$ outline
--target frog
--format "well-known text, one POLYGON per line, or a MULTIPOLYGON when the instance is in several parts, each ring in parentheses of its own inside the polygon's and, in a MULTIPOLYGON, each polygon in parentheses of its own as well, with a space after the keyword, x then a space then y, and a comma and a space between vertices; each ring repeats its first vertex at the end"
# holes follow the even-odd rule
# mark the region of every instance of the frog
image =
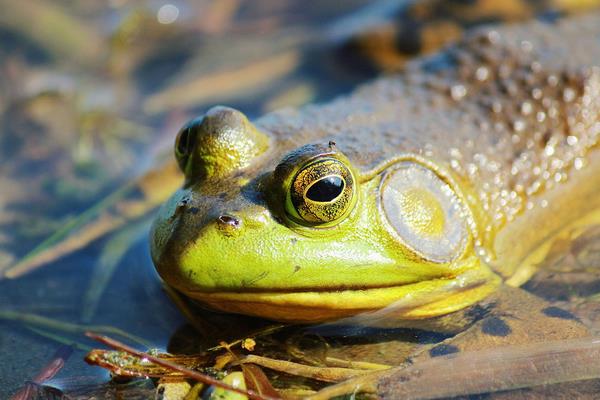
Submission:
POLYGON ((252 122, 238 110, 218 105, 187 124, 178 132, 174 153, 186 182, 160 209, 150 231, 151 256, 160 277, 171 287, 209 309, 292 323, 350 325, 428 330, 450 334, 445 340, 413 355, 415 360, 510 343, 573 338, 590 334, 576 316, 518 288, 533 276, 552 243, 578 227, 597 220, 600 208, 600 77, 599 14, 594 14, 552 23, 535 22, 507 27, 489 27, 469 33, 462 41, 437 54, 410 62, 402 74, 373 80, 347 95, 327 103, 273 112, 252 122))
MULTIPOLYGON (((352 81, 352 86, 375 75, 402 71, 408 61, 420 55, 433 53, 442 47, 460 39, 465 31, 490 22, 507 24, 537 18, 549 21, 570 15, 575 15, 598 8, 598 0, 549 0, 497 2, 488 0, 468 1, 427 0, 397 5, 374 4, 334 22, 318 35, 318 47, 323 47, 322 52, 311 50, 303 54, 303 58, 309 59, 310 69, 318 69, 322 75, 314 85, 319 98, 330 96, 328 86, 349 86, 344 76, 355 76, 358 81, 352 81), (331 64, 338 67, 332 73, 331 64), (363 18, 372 14, 375 18, 363 18), (325 85, 321 82, 333 81, 325 85)), ((165 163, 157 158, 149 170, 131 181, 124 187, 101 201, 79 217, 74 224, 68 224, 34 248, 15 263, 3 269, 1 277, 14 279, 50 263, 87 245, 91 242, 125 227, 152 218, 152 214, 181 184, 183 177, 175 161, 165 163), (162 181, 160 185, 156 184, 156 180, 162 181)), ((260 108, 265 109, 278 102, 268 96, 260 108)), ((283 79, 296 81, 296 77, 292 75, 283 79)))
MULTIPOLYGON (((378 353, 375 361, 417 363, 425 359, 508 344, 575 338, 590 334, 577 316, 518 288, 532 277, 554 241, 578 226, 597 218, 599 181, 596 121, 598 116, 597 26, 600 18, 596 15, 553 24, 533 23, 517 26, 487 28, 470 34, 456 46, 408 65, 405 72, 395 77, 380 78, 331 103, 275 112, 252 122, 237 110, 220 106, 187 123, 176 136, 175 157, 186 182, 162 207, 151 230, 151 253, 158 272, 167 284, 208 308, 293 323, 395 327, 442 332, 448 338, 406 350, 404 359, 391 360, 378 353), (582 51, 572 50, 567 43, 577 41, 582 51)), ((541 395, 556 396, 560 391, 555 386, 541 395)))

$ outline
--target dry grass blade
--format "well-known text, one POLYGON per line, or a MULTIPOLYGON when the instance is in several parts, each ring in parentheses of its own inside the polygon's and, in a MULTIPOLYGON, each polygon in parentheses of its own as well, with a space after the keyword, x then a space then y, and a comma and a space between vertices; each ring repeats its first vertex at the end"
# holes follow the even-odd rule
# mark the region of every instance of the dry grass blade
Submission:
POLYGON ((102 343, 114 349, 119 350, 169 369, 179 372, 186 377, 206 384, 211 385, 248 396, 249 399, 264 400, 276 400, 276 398, 259 394, 252 390, 244 390, 224 383, 207 375, 198 372, 177 364, 170 362, 140 351, 134 349, 113 339, 95 334, 87 331, 86 335, 92 339, 102 343))
POLYGON ((0 0, 0 6, 3 11, 0 15, 0 24, 4 29, 9 28, 19 33, 29 40, 38 44, 52 55, 57 60, 67 59, 68 61, 93 67, 98 63, 99 58, 105 55, 108 49, 100 34, 88 25, 80 21, 77 17, 69 15, 68 8, 50 2, 35 0, 31 0, 24 2, 14 2, 6 0, 0 0))
POLYGON ((282 397, 277 391, 271 384, 269 380, 262 370, 258 366, 251 364, 240 365, 248 388, 253 390, 261 394, 272 397, 276 398, 280 398, 282 397))
POLYGON ((142 176, 119 189, 83 213, 36 247, 15 264, 4 271, 4 277, 11 278, 17 278, 59 258, 84 247, 93 241, 143 216, 159 205, 181 186, 182 176, 175 162, 170 162, 155 170, 151 170, 142 176))
POLYGON ((179 108, 187 108, 200 104, 209 100, 213 102, 223 101, 235 96, 239 96, 239 93, 262 89, 269 84, 288 74, 298 66, 300 56, 298 52, 292 50, 250 63, 235 69, 217 72, 210 75, 203 75, 193 81, 167 88, 163 91, 152 96, 144 103, 144 110, 151 114, 160 113, 170 109, 179 108))
POLYGON ((327 382, 339 382, 354 377, 366 374, 371 371, 358 370, 346 368, 326 367, 319 367, 309 366, 288 361, 279 360, 255 355, 248 355, 239 362, 244 363, 250 363, 281 372, 327 382))
POLYGON ((333 357, 326 357, 325 361, 328 366, 346 368, 375 371, 380 370, 386 370, 392 368, 392 366, 383 364, 378 364, 369 362, 357 361, 345 360, 333 357))
POLYGON ((70 333, 80 333, 92 330, 103 333, 117 335, 145 346, 149 347, 149 343, 141 338, 115 327, 99 325, 83 325, 72 323, 62 321, 45 317, 39 315, 0 309, 0 320, 17 321, 35 327, 56 331, 70 333))
POLYGON ((66 361, 72 355, 72 347, 68 346, 61 346, 56 352, 51 362, 41 370, 39 374, 29 383, 27 383, 24 387, 11 397, 11 400, 27 400, 33 397, 32 396, 34 391, 34 385, 42 384, 44 382, 54 377, 64 366, 66 361))

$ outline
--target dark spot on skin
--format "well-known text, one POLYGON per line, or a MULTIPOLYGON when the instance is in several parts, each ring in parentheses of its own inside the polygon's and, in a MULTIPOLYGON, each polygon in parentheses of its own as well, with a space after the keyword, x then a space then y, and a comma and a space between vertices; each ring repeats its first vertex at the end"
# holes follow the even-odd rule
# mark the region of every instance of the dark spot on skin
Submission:
POLYGON ((436 332, 427 331, 411 330, 411 339, 408 340, 416 343, 425 345, 429 344, 434 345, 439 343, 449 338, 450 335, 442 333, 436 332))
POLYGON ((543 314, 549 317, 562 319, 569 320, 579 321, 579 318, 570 312, 566 310, 554 306, 550 306, 542 310, 543 314))
POLYGON ((429 350, 429 355, 432 357, 437 357, 455 353, 457 353, 460 351, 459 348, 453 345, 445 344, 441 344, 437 346, 436 346, 429 350))
POLYGON ((189 212, 193 214, 197 214, 199 211, 200 210, 196 207, 191 207, 189 210, 189 212))
POLYGON ((290 241, 292 245, 295 245, 297 242, 298 241, 297 238, 291 238, 290 241))
POLYGON ((189 202, 189 200, 188 198, 184 198, 178 202, 172 216, 171 215, 171 220, 172 220, 177 217, 182 213, 184 212, 186 207, 189 202))
POLYGON ((301 266, 297 265, 294 267, 294 273, 298 272, 301 268, 301 266))
POLYGON ((268 271, 264 271, 259 274, 259 275, 252 279, 247 281, 242 281, 242 287, 247 287, 252 285, 268 276, 269 272, 268 271))
POLYGON ((489 317, 483 321, 482 328, 482 332, 487 335, 504 337, 510 334, 512 331, 505 321, 500 318, 496 317, 489 317))
POLYGON ((496 305, 495 303, 489 303, 484 306, 479 304, 472 306, 467 312, 465 316, 471 321, 474 322, 481 320, 487 316, 490 312, 496 305))
POLYGON ((462 397, 459 399, 478 400, 487 400, 492 398, 491 395, 492 394, 486 393, 484 394, 478 394, 470 395, 467 397, 462 397))

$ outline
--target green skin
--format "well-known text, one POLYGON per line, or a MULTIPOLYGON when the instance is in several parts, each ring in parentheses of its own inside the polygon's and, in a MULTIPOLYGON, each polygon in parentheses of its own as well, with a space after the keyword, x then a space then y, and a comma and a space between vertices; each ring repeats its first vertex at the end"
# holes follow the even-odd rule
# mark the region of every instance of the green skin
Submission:
POLYGON ((437 58, 451 60, 432 68, 432 60, 417 61, 402 77, 382 79, 330 104, 274 113, 252 124, 237 110, 217 106, 180 130, 175 153, 187 182, 161 209, 151 232, 152 256, 160 276, 173 288, 215 309, 290 322, 312 323, 328 321, 356 322, 370 325, 431 327, 432 320, 447 328, 446 316, 456 315, 494 293, 503 282, 516 287, 529 278, 550 242, 600 206, 599 152, 593 151, 600 135, 588 127, 600 114, 599 71, 572 72, 562 54, 569 50, 571 65, 592 66, 600 59, 600 44, 579 36, 578 29, 599 30, 596 17, 551 28, 534 25, 504 28, 492 34, 479 32, 437 58), (405 187, 393 209, 385 206, 382 199, 391 175, 402 165, 422 177, 405 187), (309 187, 330 174, 345 181, 341 195, 321 205, 308 198, 309 187), (443 257, 434 256, 449 224, 461 224, 460 244, 443 257), (462 213, 453 216, 444 211, 445 200, 430 189, 443 186, 462 213), (550 113, 532 93, 537 88, 554 101, 558 115, 550 113), (400 215, 413 236, 404 238, 395 224, 400 215), (568 48, 569 38, 578 40, 586 51, 574 52, 568 48), (534 55, 519 45, 525 37, 537 51, 534 55), (530 80, 514 81, 519 74, 529 74, 530 80), (427 241, 435 244, 433 252, 421 244, 427 241), (535 133, 539 130, 551 132, 551 138, 535 133), (535 119, 542 112, 549 116, 544 120, 535 119), (553 178, 564 172, 568 179, 553 178), (477 72, 486 69, 487 78, 477 72))

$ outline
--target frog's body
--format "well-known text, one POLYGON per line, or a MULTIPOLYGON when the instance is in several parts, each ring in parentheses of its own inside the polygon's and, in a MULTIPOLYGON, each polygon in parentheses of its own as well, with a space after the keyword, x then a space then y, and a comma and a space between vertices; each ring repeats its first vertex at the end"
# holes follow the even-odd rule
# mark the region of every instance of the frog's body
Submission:
MULTIPOLYGON (((337 21, 321 37, 327 44, 324 56, 314 57, 312 51, 306 54, 312 66, 316 60, 331 60, 330 53, 335 53, 343 71, 342 76, 348 75, 346 69, 367 66, 375 72, 402 70, 407 61, 421 54, 432 53, 444 45, 457 41, 466 30, 487 23, 507 23, 539 17, 548 20, 597 8, 599 0, 514 0, 503 2, 488 0, 464 1, 427 0, 399 5, 373 4, 347 20, 337 21), (372 25, 372 18, 363 18, 374 13, 382 18, 372 25), (329 46, 331 37, 342 41, 335 40, 335 49, 329 46), (357 16, 359 21, 365 19, 367 24, 357 23, 357 16)), ((166 200, 172 191, 181 185, 182 176, 174 163, 168 163, 151 170, 83 215, 73 224, 69 224, 38 246, 3 273, 4 277, 15 278, 80 248, 99 237, 150 215, 155 208, 166 200), (163 181, 160 186, 155 185, 156 180, 163 181)), ((273 100, 266 97, 264 108, 273 100)), ((329 81, 328 75, 319 80, 329 81)))
POLYGON ((176 150, 187 183, 162 208, 152 230, 152 255, 160 275, 171 286, 215 309, 292 322, 323 322, 363 314, 367 324, 453 329, 452 315, 463 321, 465 312, 497 291, 504 281, 516 287, 528 279, 549 240, 600 206, 600 153, 594 149, 600 139, 600 25, 600 16, 591 16, 554 25, 533 24, 474 33, 457 46, 437 56, 411 64, 403 76, 378 80, 331 104, 273 113, 251 124, 238 111, 217 107, 182 130, 176 150))

